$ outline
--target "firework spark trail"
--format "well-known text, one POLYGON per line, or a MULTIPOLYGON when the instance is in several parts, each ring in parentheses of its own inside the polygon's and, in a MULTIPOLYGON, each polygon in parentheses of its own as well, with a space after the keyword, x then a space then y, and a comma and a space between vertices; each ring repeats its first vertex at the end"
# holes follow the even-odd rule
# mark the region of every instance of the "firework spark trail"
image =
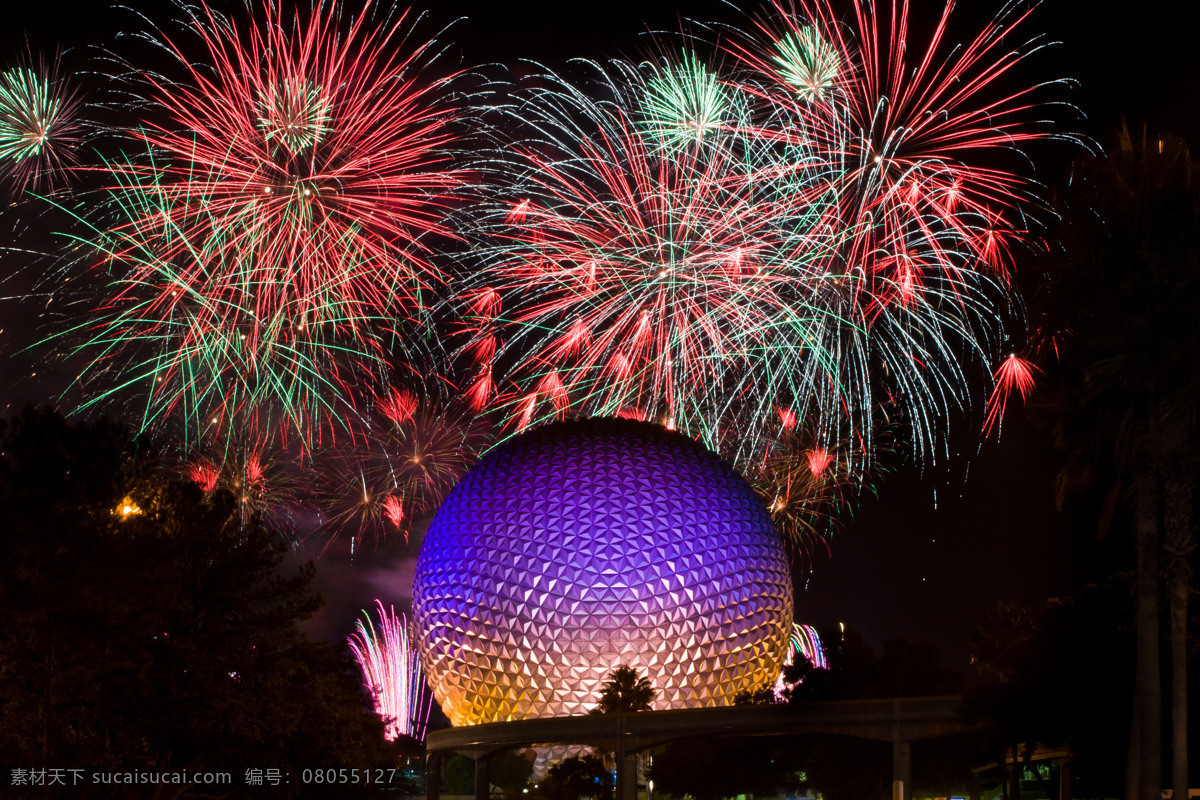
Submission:
POLYGON ((826 0, 775 1, 749 34, 729 38, 726 50, 745 71, 738 82, 755 101, 757 136, 786 145, 802 140, 843 165, 838 194, 842 225, 856 231, 845 253, 848 273, 859 277, 855 287, 863 328, 888 346, 881 351, 896 393, 923 400, 902 409, 915 429, 914 443, 927 450, 938 436, 938 422, 952 408, 969 406, 967 363, 991 364, 1002 341, 1000 318, 1006 315, 1008 246, 1022 236, 1032 195, 1021 146, 1037 139, 1070 138, 1036 116, 1045 84, 1022 83, 1017 70, 1042 45, 1036 38, 1014 43, 1012 36, 1027 20, 1033 5, 1011 4, 964 45, 946 39, 952 5, 947 3, 923 46, 910 31, 908 0, 881 4, 855 2, 848 20, 826 0), (907 329, 919 332, 910 345, 901 341, 907 329))
POLYGON ((253 518, 260 519, 291 546, 299 534, 297 520, 305 506, 305 489, 310 477, 310 469, 305 458, 287 446, 286 438, 277 431, 265 431, 244 427, 233 431, 217 431, 189 450, 180 466, 180 472, 207 494, 217 491, 228 491, 237 501, 237 522, 244 526, 253 518))
POLYGON ((124 164, 110 170, 122 182, 109 192, 111 210, 121 221, 74 239, 104 278, 102 298, 82 321, 56 335, 79 343, 73 346, 92 360, 79 379, 91 394, 83 408, 132 395, 141 397, 140 421, 143 430, 178 422, 185 442, 195 442, 217 430, 233 431, 246 424, 262 430, 280 423, 310 445, 318 443, 322 430, 351 416, 348 385, 372 382, 384 369, 384 337, 374 333, 378 319, 358 317, 359 307, 327 302, 322 325, 305 324, 302 304, 279 307, 270 318, 254 311, 252 294, 229 284, 229 276, 243 272, 242 255, 226 249, 222 240, 179 222, 205 206, 206 197, 161 191, 161 171, 124 164))
POLYGON ((809 558, 816 545, 828 546, 826 538, 832 531, 843 503, 859 489, 865 477, 855 464, 855 447, 849 441, 832 444, 824 441, 814 427, 798 423, 785 413, 779 430, 775 432, 760 461, 747 466, 746 475, 764 501, 778 529, 792 548, 792 560, 809 558))
POLYGON ((348 637, 349 645, 363 672, 365 684, 370 691, 377 711, 387 722, 386 736, 390 742, 403 734, 424 741, 433 697, 427 687, 415 649, 410 641, 405 616, 397 616, 392 606, 385 610, 381 601, 376 600, 379 622, 378 629, 367 612, 357 624, 357 633, 348 637))
POLYGON ((997 369, 994 376, 995 387, 988 401, 988 411, 983 430, 985 437, 993 430, 998 430, 1005 413, 1008 401, 1015 390, 1025 400, 1034 387, 1036 366, 1014 354, 1010 354, 997 369))
POLYGON ((447 494, 493 440, 486 421, 465 404, 431 382, 416 391, 406 388, 394 388, 371 404, 375 412, 365 417, 369 428, 356 444, 340 443, 318 456, 318 502, 324 521, 319 534, 330 541, 342 537, 349 538, 353 550, 367 540, 378 542, 393 534, 400 534, 407 543, 412 526, 424 520, 439 507, 447 494))
POLYGON ((154 116, 141 133, 145 143, 167 155, 163 183, 206 198, 205 215, 187 223, 221 238, 226 249, 245 255, 242 265, 251 274, 230 276, 231 281, 256 288, 254 312, 269 318, 278 307, 291 306, 298 319, 319 323, 328 300, 364 308, 359 316, 416 315, 423 309, 422 294, 439 275, 424 240, 451 234, 443 222, 446 205, 463 185, 463 175, 449 162, 454 109, 445 96, 446 80, 423 75, 435 55, 433 42, 408 47, 405 15, 372 29, 365 10, 340 34, 341 8, 320 2, 304 14, 287 15, 280 0, 271 0, 258 23, 242 26, 207 9, 191 14, 191 29, 207 52, 207 63, 197 64, 185 55, 181 41, 163 36, 162 46, 177 58, 187 77, 174 83, 150 79, 149 99, 168 122, 159 123, 154 116))
POLYGON ((1015 232, 1006 214, 1018 215, 1029 199, 1029 179, 1009 169, 989 165, 990 156, 1055 134, 1034 116, 1039 85, 1026 85, 1011 94, 1000 83, 1037 49, 1037 41, 1016 44, 1002 40, 1023 24, 1032 9, 1011 5, 964 46, 944 40, 953 4, 947 4, 923 48, 910 36, 908 0, 877 5, 856 1, 848 24, 827 0, 800 0, 794 5, 775 2, 753 32, 729 45, 729 52, 747 71, 745 89, 761 103, 767 116, 761 133, 774 138, 816 137, 825 151, 844 159, 844 216, 849 223, 870 215, 877 231, 855 254, 868 259, 877 240, 890 252, 901 251, 894 243, 902 241, 931 255, 931 262, 947 270, 963 263, 962 256, 941 257, 936 253, 952 241, 993 269, 1001 269, 1002 236, 1015 232), (788 62, 818 61, 829 65, 818 92, 798 91, 793 74, 807 70, 788 62), (787 58, 775 54, 788 42, 794 43, 787 58))
POLYGON ((823 645, 815 628, 810 625, 795 623, 793 628, 784 662, 784 666, 773 688, 773 693, 777 702, 784 701, 786 697, 785 693, 795 688, 801 682, 790 683, 785 680, 784 670, 795 662, 795 657, 799 655, 806 659, 814 669, 829 669, 828 663, 823 645))
POLYGON ((818 264, 832 251, 839 235, 823 219, 821 198, 830 180, 818 170, 780 184, 773 164, 759 164, 737 132, 736 102, 722 107, 719 88, 689 60, 680 71, 668 66, 648 71, 617 63, 610 74, 596 67, 608 100, 595 101, 581 90, 549 76, 545 81, 554 87, 507 111, 530 126, 531 134, 508 154, 510 173, 519 174, 510 203, 497 203, 480 222, 494 243, 479 284, 466 293, 464 303, 475 334, 465 350, 476 358, 484 387, 492 387, 497 364, 517 363, 504 377, 510 389, 497 400, 515 410, 518 424, 566 413, 619 414, 634 409, 668 423, 702 427, 698 432, 711 445, 751 440, 781 401, 805 415, 815 396, 840 393, 830 375, 827 330, 839 328, 837 290, 818 264), (723 439, 717 423, 722 419, 731 436, 723 439))
POLYGON ((433 76, 434 44, 408 42, 407 14, 375 23, 368 12, 346 19, 337 5, 316 0, 306 11, 286 14, 282 0, 271 0, 258 12, 247 3, 243 23, 203 7, 184 7, 186 30, 175 36, 156 31, 149 38, 178 61, 179 81, 141 72, 145 121, 133 134, 147 158, 106 164, 108 202, 94 217, 90 267, 109 276, 97 313, 69 332, 94 359, 83 381, 105 386, 91 400, 143 396, 142 427, 158 427, 171 417, 184 417, 187 441, 193 441, 210 426, 261 415, 258 425, 285 424, 316 449, 323 435, 345 427, 359 400, 357 386, 378 387, 392 360, 417 353, 428 321, 427 293, 442 279, 432 260, 436 243, 452 235, 443 220, 465 181, 451 161, 455 110, 448 98, 448 77, 433 76), (199 60, 187 56, 196 45, 207 55, 199 60))
POLYGON ((823 645, 817 632, 813 626, 804 624, 795 624, 791 639, 791 651, 795 654, 803 655, 815 668, 828 669, 828 664, 823 645))
POLYGON ((17 193, 27 188, 35 192, 41 191, 63 175, 75 162, 74 150, 81 142, 82 128, 79 118, 81 103, 61 74, 57 60, 36 62, 31 58, 30 65, 13 68, 0 72, 0 173, 17 193))
MULTIPOLYGON (((834 79, 831 65, 854 63, 852 51, 831 59, 813 28, 800 28, 794 45, 824 48, 804 69, 817 70, 803 104, 790 103, 795 119, 785 119, 766 88, 718 82, 688 54, 678 65, 596 67, 602 100, 550 75, 530 97, 506 110, 528 133, 500 157, 513 181, 507 198, 489 210, 480 225, 493 243, 480 281, 466 292, 464 304, 474 335, 466 348, 477 360, 480 378, 470 394, 477 404, 501 386, 495 402, 510 408, 516 426, 564 414, 640 414, 695 430, 707 443, 743 464, 754 462, 781 406, 813 427, 827 443, 850 442, 857 472, 870 468, 878 413, 901 415, 912 428, 914 448, 929 458, 951 410, 969 405, 970 364, 988 360, 1008 308, 1005 280, 965 245, 964 230, 982 215, 965 179, 955 205, 939 194, 936 215, 896 199, 901 187, 880 180, 888 171, 875 165, 865 171, 850 163, 859 133, 833 105, 858 84, 834 79)), ((779 79, 794 96, 799 65, 779 79)))

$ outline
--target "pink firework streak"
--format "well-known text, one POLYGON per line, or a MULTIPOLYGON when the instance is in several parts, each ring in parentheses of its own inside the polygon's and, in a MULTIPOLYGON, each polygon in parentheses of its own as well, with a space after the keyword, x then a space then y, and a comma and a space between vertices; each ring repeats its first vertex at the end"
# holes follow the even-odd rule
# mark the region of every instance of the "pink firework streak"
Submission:
POLYGON ((377 629, 369 614, 357 623, 357 632, 348 638, 349 645, 363 672, 365 684, 370 691, 377 712, 386 722, 385 734, 390 742, 402 735, 424 740, 433 698, 428 689, 407 629, 407 620, 403 615, 397 616, 392 606, 385 610, 381 602, 376 600, 380 623, 377 629))
MULTIPOLYGON (((472 337, 462 350, 477 363, 477 377, 467 390, 473 406, 502 405, 515 428, 570 414, 628 414, 636 408, 667 426, 684 425, 712 444, 722 438, 712 427, 719 418, 749 450, 753 438, 733 420, 753 416, 755 430, 774 418, 776 404, 795 405, 794 418, 831 390, 823 331, 834 328, 842 292, 818 265, 839 237, 826 222, 818 198, 828 190, 829 181, 774 183, 749 166, 732 137, 689 149, 671 149, 644 129, 637 105, 601 104, 557 78, 549 77, 546 95, 520 108, 538 141, 519 145, 506 155, 524 178, 517 201, 498 201, 483 224, 492 238, 488 266, 460 298, 472 337)), ((627 78, 639 86, 637 68, 614 66, 622 77, 602 76, 613 84, 627 78)))
MULTIPOLYGON (((784 661, 785 668, 794 664, 796 655, 801 656, 810 662, 814 669, 828 669, 828 664, 824 648, 814 626, 796 623, 794 625, 787 652, 784 661)), ((785 692, 793 689, 801 682, 789 683, 785 679, 782 669, 773 688, 773 693, 777 702, 785 700, 785 692)))
POLYGON ((947 3, 923 47, 910 33, 908 0, 876 4, 855 0, 849 22, 830 0, 774 0, 754 35, 733 43, 728 49, 753 77, 746 90, 771 110, 772 119, 762 125, 757 135, 784 142, 800 137, 818 142, 827 157, 843 164, 842 213, 844 224, 856 230, 849 256, 873 279, 869 287, 873 304, 908 303, 923 289, 923 278, 933 271, 949 274, 978 262, 988 270, 1003 273, 1007 244, 1020 230, 1010 221, 1030 199, 1028 179, 1000 165, 1014 161, 1008 154, 1025 143, 1053 135, 1032 118, 1042 86, 1015 81, 1016 92, 1002 86, 1037 46, 1012 42, 1011 34, 1025 22, 1032 9, 1004 12, 964 45, 946 38, 953 4, 947 3))
MULTIPOLYGON (((735 82, 751 100, 749 137, 837 165, 835 218, 847 234, 840 247, 845 283, 852 295, 846 314, 866 335, 864 348, 885 364, 884 402, 905 417, 919 450, 927 454, 941 437, 942 420, 970 396, 967 359, 992 360, 989 343, 1002 331, 1008 285, 1009 244, 1023 237, 1034 186, 1024 173, 1028 160, 1018 149, 1034 140, 1073 138, 1038 116, 1048 82, 1031 82, 1020 76, 1027 59, 1040 48, 1036 39, 1014 40, 1033 9, 1012 4, 963 44, 948 37, 952 6, 948 2, 925 37, 911 26, 908 0, 852 0, 848 11, 830 0, 772 0, 751 33, 727 38, 726 50, 743 70, 735 82)), ((808 168, 804 159, 791 157, 797 174, 808 168)))
POLYGON ((1024 401, 1035 386, 1034 370, 1037 368, 1029 362, 1012 353, 997 369, 994 376, 995 387, 988 401, 988 412, 983 429, 985 437, 998 427, 1005 413, 1008 400, 1014 391, 1018 392, 1024 401))
MULTIPOLYGON (((350 329, 418 316, 423 309, 422 292, 440 275, 429 259, 428 239, 450 235, 443 222, 447 206, 464 181, 450 163, 452 107, 441 97, 447 79, 421 75, 433 54, 431 43, 407 49, 404 15, 377 30, 368 25, 366 9, 343 30, 338 8, 319 2, 305 12, 289 12, 280 0, 268 0, 255 23, 238 24, 202 7, 190 20, 208 57, 197 62, 178 41, 164 36, 162 44, 185 69, 184 81, 168 82, 148 76, 150 100, 158 109, 140 135, 159 158, 158 192, 191 199, 171 223, 187 234, 174 239, 222 252, 222 274, 209 274, 214 265, 180 250, 176 255, 187 264, 176 279, 185 286, 203 287, 208 296, 228 294, 260 320, 277 320, 282 309, 294 328, 334 323, 350 329)), ((250 327, 249 336, 265 335, 250 327)))

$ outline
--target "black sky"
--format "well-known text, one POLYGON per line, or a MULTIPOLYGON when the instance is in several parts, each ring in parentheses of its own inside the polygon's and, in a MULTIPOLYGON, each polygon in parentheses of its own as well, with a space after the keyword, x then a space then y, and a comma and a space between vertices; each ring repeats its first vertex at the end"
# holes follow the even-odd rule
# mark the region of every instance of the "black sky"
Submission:
MULTIPOLYGON (((797 619, 829 627, 841 621, 860 629, 875 648, 894 635, 934 640, 950 667, 966 665, 966 632, 999 598, 1032 604, 1080 580, 1076 536, 1051 505, 1052 458, 1044 438, 1016 413, 1006 423, 1001 437, 922 475, 902 463, 878 481, 878 498, 867 495, 830 540, 828 553, 816 552, 806 591, 798 592, 797 619)), ((1183 135, 1195 147, 1200 141, 1200 56, 1193 43, 1200 26, 1200 2, 1106 4, 1076 0, 1046 0, 1027 26, 1027 33, 1044 32, 1048 42, 1061 42, 1039 54, 1029 68, 1044 80, 1067 78, 1079 81, 1078 89, 1066 98, 1085 113, 1055 112, 1067 127, 1101 142, 1121 120, 1183 135)), ((681 16, 701 21, 736 22, 742 17, 735 7, 712 0, 485 2, 433 3, 429 14, 434 27, 452 23, 453 53, 465 66, 528 59, 556 66, 572 58, 642 53, 645 30, 679 30, 681 16)), ((135 18, 128 10, 91 0, 44 0, 8 6, 0 39, 0 59, 9 58, 28 41, 37 51, 67 50, 68 64, 86 64, 86 46, 98 44, 120 51, 119 32, 129 30, 135 18)), ((320 581, 330 606, 316 624, 327 635, 343 635, 356 608, 368 605, 377 593, 401 593, 411 580, 411 561, 390 555, 349 569, 339 558, 326 557, 320 581)), ((52 383, 15 383, 32 369, 28 357, 10 353, 39 310, 0 299, 0 387, 0 409, 52 399, 41 395, 52 383)), ((977 25, 997 10, 997 2, 961 2, 957 17, 964 29, 977 25)), ((1072 151, 1061 148, 1039 155, 1038 170, 1050 180, 1064 173, 1072 151)), ((128 1, 130 5, 163 22, 168 3, 128 1)), ((941 5, 912 0, 919 16, 941 5)), ((0 283, 0 298, 20 283, 0 283)))

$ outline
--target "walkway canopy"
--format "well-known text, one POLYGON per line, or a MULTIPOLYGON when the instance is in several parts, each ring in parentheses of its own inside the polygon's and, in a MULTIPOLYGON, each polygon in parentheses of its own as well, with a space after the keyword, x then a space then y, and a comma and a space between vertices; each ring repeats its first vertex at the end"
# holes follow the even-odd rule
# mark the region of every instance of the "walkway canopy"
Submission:
POLYGON ((444 729, 429 733, 427 740, 427 800, 438 800, 438 772, 441 758, 450 753, 461 753, 476 762, 476 800, 487 800, 486 757, 503 750, 533 745, 576 744, 588 745, 617 754, 617 800, 636 800, 636 753, 653 747, 688 737, 759 736, 829 733, 890 742, 893 746, 893 783, 895 800, 908 800, 911 796, 911 742, 976 730, 960 720, 961 696, 939 696, 796 704, 689 709, 534 719, 444 729))

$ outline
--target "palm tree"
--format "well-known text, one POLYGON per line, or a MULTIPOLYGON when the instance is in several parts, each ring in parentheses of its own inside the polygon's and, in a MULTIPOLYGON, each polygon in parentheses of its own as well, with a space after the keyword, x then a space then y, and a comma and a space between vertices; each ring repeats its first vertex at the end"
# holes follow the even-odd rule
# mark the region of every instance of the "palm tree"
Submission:
POLYGON ((1161 696, 1158 667, 1160 562, 1165 549, 1168 561, 1172 654, 1172 785, 1176 792, 1187 792, 1187 750, 1186 619, 1190 575, 1187 558, 1194 545, 1191 505, 1197 453, 1192 445, 1200 402, 1200 327, 1196 323, 1194 303, 1200 280, 1200 169, 1181 140, 1169 137, 1135 139, 1122 129, 1115 149, 1106 155, 1083 157, 1076 162, 1070 185, 1057 199, 1060 251, 1034 265, 1028 293, 1035 342, 1057 356, 1047 367, 1049 392, 1043 394, 1042 409, 1054 424, 1056 444, 1067 453, 1057 495, 1107 473, 1113 480, 1101 512, 1101 534, 1126 486, 1132 494, 1137 561, 1136 596, 1137 660, 1126 794, 1130 798, 1160 798, 1161 696))
POLYGON ((608 714, 649 710, 652 702, 657 693, 647 677, 639 675, 638 671, 628 665, 621 665, 611 672, 603 686, 598 705, 592 712, 596 714, 608 714))

